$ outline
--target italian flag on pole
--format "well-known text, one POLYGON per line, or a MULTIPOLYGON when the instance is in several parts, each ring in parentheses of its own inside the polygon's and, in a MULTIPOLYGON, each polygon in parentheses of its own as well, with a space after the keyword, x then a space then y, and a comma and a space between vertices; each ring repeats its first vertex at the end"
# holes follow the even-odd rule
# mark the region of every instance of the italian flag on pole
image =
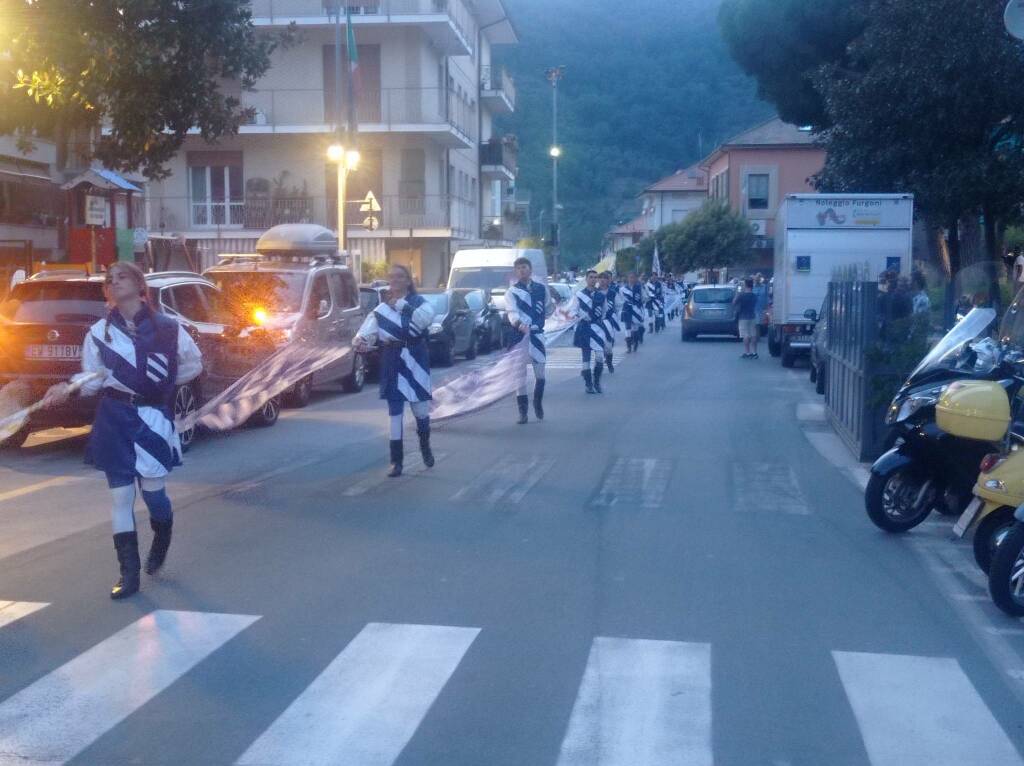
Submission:
POLYGON ((346 6, 346 22, 347 34, 346 45, 349 61, 348 94, 348 121, 349 131, 357 131, 356 102, 361 92, 361 88, 358 57, 358 50, 351 15, 351 6, 346 6))

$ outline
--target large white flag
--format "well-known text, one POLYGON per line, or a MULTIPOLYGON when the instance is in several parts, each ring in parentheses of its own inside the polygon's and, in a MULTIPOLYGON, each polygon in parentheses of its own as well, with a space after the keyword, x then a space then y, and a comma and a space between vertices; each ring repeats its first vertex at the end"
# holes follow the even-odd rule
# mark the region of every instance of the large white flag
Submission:
POLYGON ((652 265, 652 274, 661 276, 662 270, 659 254, 658 243, 655 239, 655 244, 652 265))

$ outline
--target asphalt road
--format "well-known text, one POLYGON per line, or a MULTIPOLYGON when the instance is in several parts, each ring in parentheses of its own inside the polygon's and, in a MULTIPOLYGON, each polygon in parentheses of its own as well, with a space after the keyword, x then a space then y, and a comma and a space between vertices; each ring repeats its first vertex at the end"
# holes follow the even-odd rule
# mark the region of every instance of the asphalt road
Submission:
POLYGON ((604 396, 586 396, 568 350, 555 355, 544 422, 516 426, 513 402, 435 430, 436 467, 426 471, 413 460, 401 480, 385 480, 385 414, 375 392, 320 394, 308 409, 287 412, 276 427, 204 438, 170 482, 178 520, 167 569, 127 603, 106 598, 116 572, 103 479, 80 464, 81 438, 46 441, 0 461, 0 764, 167 764, 558 766, 768 765, 985 766, 1023 764, 1024 626, 992 608, 965 545, 947 540, 951 520, 938 519, 903 537, 886 536, 868 523, 853 468, 837 453, 804 370, 784 371, 775 360, 743 361, 737 343, 721 340, 682 344, 674 326, 606 376, 604 396))

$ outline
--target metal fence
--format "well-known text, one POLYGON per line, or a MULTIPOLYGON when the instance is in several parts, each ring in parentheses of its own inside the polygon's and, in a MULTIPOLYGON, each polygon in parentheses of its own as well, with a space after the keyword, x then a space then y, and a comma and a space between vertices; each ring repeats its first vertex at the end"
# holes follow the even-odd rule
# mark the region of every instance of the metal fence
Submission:
POLYGON ((860 461, 871 461, 881 454, 886 431, 884 420, 886 404, 877 401, 872 391, 880 375, 886 374, 870 353, 878 342, 878 284, 861 278, 855 269, 835 276, 829 287, 826 341, 828 360, 826 384, 826 409, 833 428, 848 445, 860 461))

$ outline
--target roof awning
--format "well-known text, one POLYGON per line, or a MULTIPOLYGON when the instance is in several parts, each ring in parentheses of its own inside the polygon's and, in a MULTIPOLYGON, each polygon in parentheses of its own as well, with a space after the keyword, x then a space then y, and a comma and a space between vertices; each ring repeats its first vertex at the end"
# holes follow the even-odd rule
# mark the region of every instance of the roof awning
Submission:
POLYGON ((86 183, 98 188, 110 191, 121 191, 142 193, 142 189, 127 180, 115 172, 101 168, 94 168, 86 171, 63 185, 61 189, 70 190, 86 183))
POLYGON ((35 184, 54 184, 53 180, 48 174, 43 166, 35 162, 20 162, 15 158, 5 156, 0 159, 0 176, 17 179, 35 184))

